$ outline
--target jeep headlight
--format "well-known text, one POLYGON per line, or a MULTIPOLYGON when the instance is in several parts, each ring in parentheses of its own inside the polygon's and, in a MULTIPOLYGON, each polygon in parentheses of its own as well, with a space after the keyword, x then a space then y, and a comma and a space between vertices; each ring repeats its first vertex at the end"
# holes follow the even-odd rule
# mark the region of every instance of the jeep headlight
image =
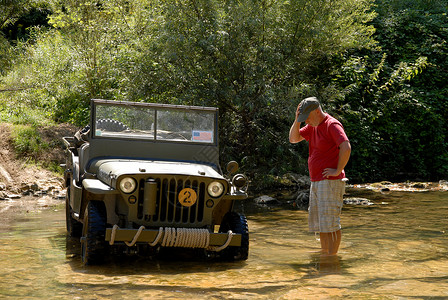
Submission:
POLYGON ((219 197, 223 194, 224 190, 224 188, 223 184, 217 181, 213 181, 215 182, 211 182, 208 186, 208 192, 211 197, 219 197))
POLYGON ((126 177, 121 180, 119 185, 120 189, 123 193, 128 193, 126 194, 132 193, 136 188, 136 184, 137 186, 135 179, 134 179, 130 177, 126 177))
POLYGON ((234 176, 232 180, 232 184, 239 190, 243 189, 246 185, 247 187, 247 177, 245 175, 241 174, 238 174, 234 176))

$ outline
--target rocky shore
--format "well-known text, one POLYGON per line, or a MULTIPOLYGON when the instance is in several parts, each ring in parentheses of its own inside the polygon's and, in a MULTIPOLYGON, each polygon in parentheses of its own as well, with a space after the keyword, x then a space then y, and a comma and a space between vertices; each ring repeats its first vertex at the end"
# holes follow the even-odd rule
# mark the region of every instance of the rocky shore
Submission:
POLYGON ((8 189, 4 183, 0 182, 0 200, 10 200, 17 199, 28 196, 34 197, 36 198, 46 196, 56 199, 62 200, 65 199, 66 192, 62 184, 62 178, 55 177, 47 179, 39 180, 33 182, 22 182, 19 187, 11 188, 8 189))
POLYGON ((0 203, 5 202, 10 202, 19 199, 35 199, 41 202, 62 202, 65 198, 65 189, 63 183, 63 179, 61 174, 55 173, 37 165, 36 162, 45 164, 54 163, 59 164, 65 161, 64 150, 62 141, 62 137, 71 135, 76 131, 76 127, 66 124, 61 124, 57 126, 51 126, 39 128, 42 143, 49 146, 40 153, 32 155, 28 157, 18 157, 13 147, 13 141, 11 137, 12 125, 5 123, 0 123, 0 203))
MULTIPOLYGON (((381 193, 396 192, 417 192, 440 191, 444 192, 448 191, 448 181, 442 180, 438 182, 408 182, 394 183, 387 181, 373 183, 357 184, 346 184, 346 194, 344 197, 344 205, 360 205, 367 206, 374 205, 374 202, 367 198, 354 196, 351 194, 362 194, 362 191, 369 191, 381 193)), ((252 201, 259 206, 290 206, 301 209, 307 209, 309 201, 309 195, 310 181, 308 177, 303 175, 295 174, 290 174, 284 176, 281 181, 285 183, 286 188, 275 192, 254 196, 252 201)))

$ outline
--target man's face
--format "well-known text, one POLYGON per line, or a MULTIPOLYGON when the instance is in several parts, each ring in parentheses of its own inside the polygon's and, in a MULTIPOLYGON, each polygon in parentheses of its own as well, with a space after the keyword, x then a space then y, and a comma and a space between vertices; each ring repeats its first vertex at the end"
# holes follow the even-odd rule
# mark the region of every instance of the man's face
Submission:
POLYGON ((316 127, 319 125, 320 121, 318 117, 318 109, 314 109, 316 110, 311 111, 308 117, 305 121, 305 123, 311 126, 316 127))

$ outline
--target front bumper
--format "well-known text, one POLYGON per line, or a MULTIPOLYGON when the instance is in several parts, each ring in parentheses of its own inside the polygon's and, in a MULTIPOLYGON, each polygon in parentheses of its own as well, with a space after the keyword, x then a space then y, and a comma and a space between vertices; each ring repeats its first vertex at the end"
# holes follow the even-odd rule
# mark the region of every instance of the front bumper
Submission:
POLYGON ((221 247, 224 245, 229 246, 241 246, 242 235, 235 233, 208 233, 207 242, 199 242, 198 244, 175 241, 178 239, 187 239, 186 235, 182 236, 178 233, 183 229, 186 231, 195 229, 181 228, 166 228, 157 230, 153 229, 144 229, 106 228, 105 240, 107 241, 112 245, 116 243, 124 243, 130 246, 132 246, 138 243, 146 243, 155 246, 159 245, 163 246, 174 247, 208 248, 221 247), (168 237, 170 241, 166 241, 168 237))

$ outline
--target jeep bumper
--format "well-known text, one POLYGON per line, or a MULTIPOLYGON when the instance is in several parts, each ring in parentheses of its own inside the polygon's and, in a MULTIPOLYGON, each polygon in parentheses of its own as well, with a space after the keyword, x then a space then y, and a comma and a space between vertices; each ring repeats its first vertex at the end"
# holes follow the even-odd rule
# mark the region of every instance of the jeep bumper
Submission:
POLYGON ((241 246, 241 241, 242 235, 235 233, 211 233, 204 229, 202 229, 202 233, 206 232, 207 237, 194 237, 187 231, 194 231, 198 229, 182 228, 160 228, 159 230, 151 229, 144 229, 106 228, 105 240, 107 241, 112 245, 115 243, 125 243, 129 246, 133 246, 137 243, 147 243, 153 246, 159 245, 169 247, 209 248, 226 246, 241 246), (193 241, 187 242, 188 238, 200 240, 197 243, 193 241), (186 233, 181 235, 182 230, 186 233), (182 242, 179 240, 185 240, 182 242))

